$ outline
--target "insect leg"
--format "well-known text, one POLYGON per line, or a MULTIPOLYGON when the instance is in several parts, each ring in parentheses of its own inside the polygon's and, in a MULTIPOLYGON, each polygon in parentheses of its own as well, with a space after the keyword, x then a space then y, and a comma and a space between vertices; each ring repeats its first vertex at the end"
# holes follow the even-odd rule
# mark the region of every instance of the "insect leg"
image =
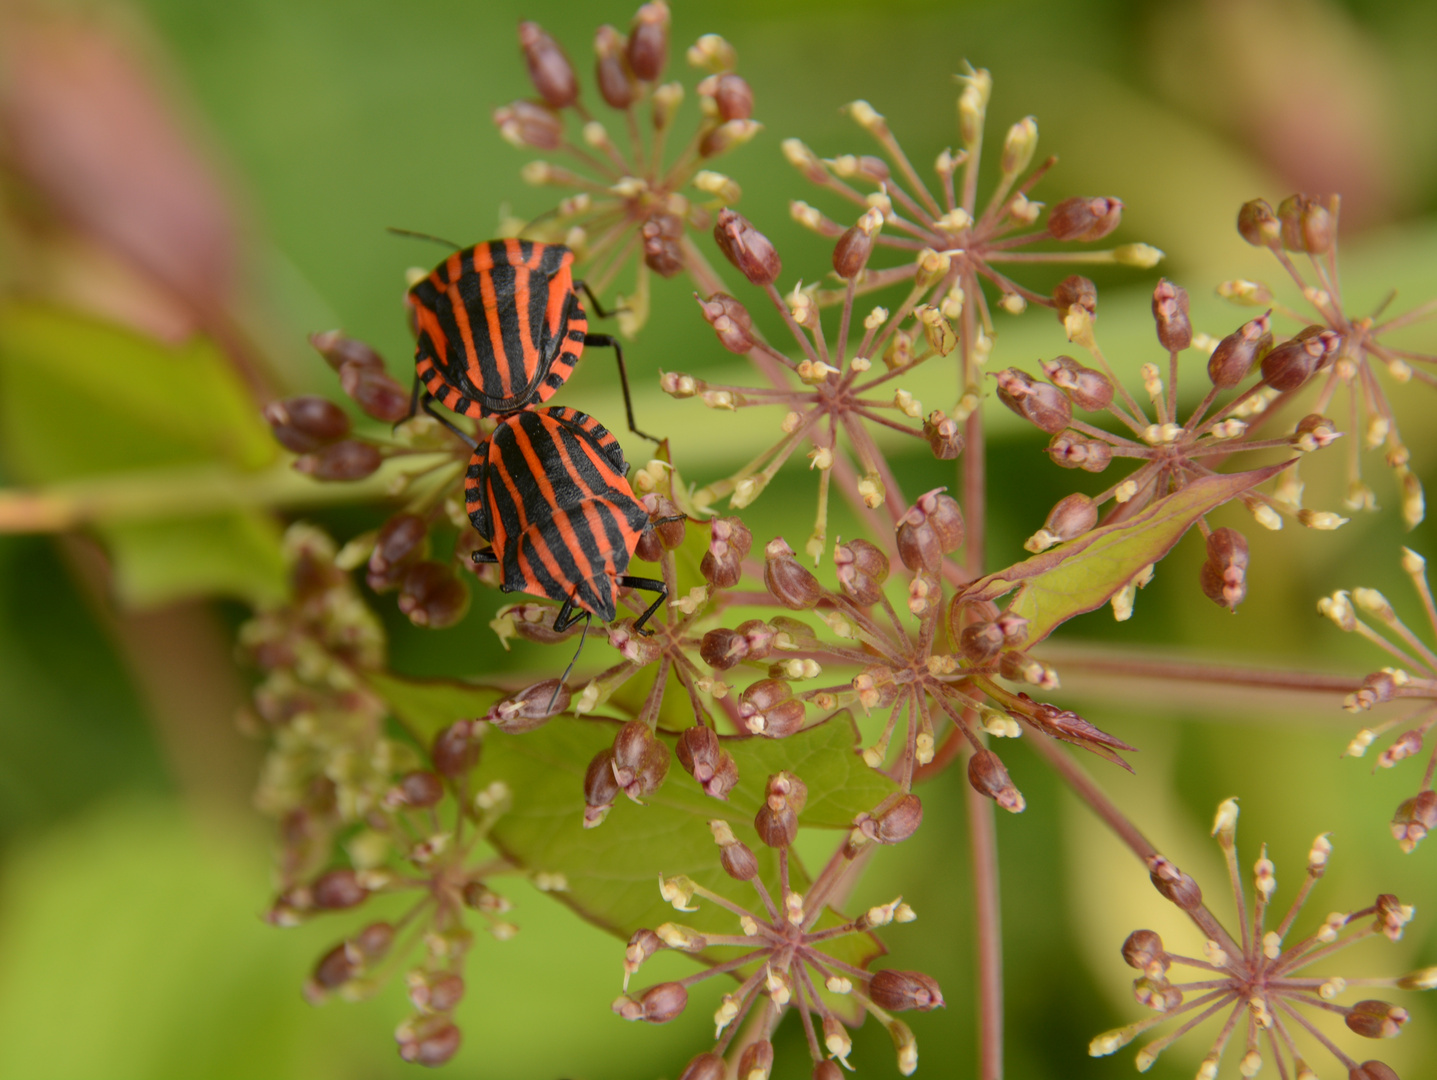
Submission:
POLYGON ((629 430, 656 444, 662 444, 665 440, 651 435, 637 428, 635 420, 625 362, 619 341, 611 335, 586 333, 584 341, 586 346, 610 347, 614 349, 624 400, 629 430))
MULTIPOLYGON (((418 389, 419 383, 416 377, 416 395, 419 399, 419 405, 427 415, 434 419, 447 428, 469 447, 471 451, 477 450, 479 443, 469 434, 464 431, 445 417, 436 412, 432 406, 434 400, 433 396, 426 391, 420 395, 418 389)), ((415 414, 411 411, 411 417, 415 414)))
POLYGON ((623 575, 615 577, 616 584, 623 587, 658 593, 656 598, 634 623, 635 632, 645 633, 644 626, 655 613, 668 596, 667 585, 662 580, 623 575))
POLYGON ((492 549, 475 550, 471 554, 471 558, 474 563, 479 564, 499 564, 499 559, 492 549))
MULTIPOLYGON (((582 650, 592 618, 592 614, 585 610, 583 619, 584 624, 579 643, 574 654, 555 688, 547 707, 546 711, 551 713, 558 693, 559 689, 565 685, 582 650)), ((566 601, 561 611, 561 616, 564 609, 571 607, 570 601, 566 601)), ((575 616, 572 621, 578 621, 575 616)), ((556 619, 556 628, 558 623, 556 619)))

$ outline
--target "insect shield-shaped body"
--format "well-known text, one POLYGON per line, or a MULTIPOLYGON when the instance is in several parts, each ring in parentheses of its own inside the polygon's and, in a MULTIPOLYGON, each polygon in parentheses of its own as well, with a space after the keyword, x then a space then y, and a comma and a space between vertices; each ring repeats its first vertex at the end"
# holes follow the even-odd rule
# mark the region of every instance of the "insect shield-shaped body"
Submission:
POLYGON ((562 631, 589 613, 607 623, 617 615, 616 592, 623 586, 659 594, 634 624, 640 630, 668 595, 663 581, 629 576, 625 573, 641 534, 649 525, 649 514, 626 481, 627 464, 615 437, 593 418, 569 408, 557 407, 512 413, 499 424, 487 442, 479 443, 467 469, 466 510, 477 531, 492 544, 490 552, 475 552, 474 560, 498 562, 503 572, 502 588, 561 601, 554 629, 562 631))
POLYGON ((572 278, 573 253, 566 246, 502 238, 455 251, 409 291, 417 330, 415 406, 434 400, 453 412, 470 417, 504 415, 546 402, 567 380, 587 344, 615 349, 631 431, 635 429, 621 346, 611 336, 587 333, 588 317, 577 291, 586 288, 572 278))

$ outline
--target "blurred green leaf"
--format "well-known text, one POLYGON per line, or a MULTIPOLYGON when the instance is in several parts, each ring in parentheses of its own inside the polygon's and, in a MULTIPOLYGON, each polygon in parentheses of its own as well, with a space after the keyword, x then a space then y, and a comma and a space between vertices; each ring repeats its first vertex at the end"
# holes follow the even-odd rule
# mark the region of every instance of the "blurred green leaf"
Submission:
POLYGON ((375 691, 388 702, 395 714, 426 747, 438 732, 459 720, 474 719, 484 716, 494 704, 507 695, 507 691, 453 680, 434 680, 412 679, 383 672, 374 672, 366 675, 366 680, 375 691))
POLYGON ((275 522, 261 513, 234 512, 187 519, 132 522, 100 527, 114 559, 114 586, 121 602, 134 607, 156 606, 186 597, 220 595, 236 597, 258 604, 277 603, 286 596, 287 571, 280 549, 280 531, 275 522))
POLYGON ((1007 610, 1030 621, 1022 649, 1041 641, 1066 620, 1103 605, 1142 569, 1162 559, 1199 517, 1281 472, 1288 463, 1280 463, 1257 470, 1205 477, 1156 502, 1142 512, 1118 524, 1103 526, 1018 564, 974 582, 962 595, 969 599, 993 600, 1019 586, 1019 590, 1007 610))

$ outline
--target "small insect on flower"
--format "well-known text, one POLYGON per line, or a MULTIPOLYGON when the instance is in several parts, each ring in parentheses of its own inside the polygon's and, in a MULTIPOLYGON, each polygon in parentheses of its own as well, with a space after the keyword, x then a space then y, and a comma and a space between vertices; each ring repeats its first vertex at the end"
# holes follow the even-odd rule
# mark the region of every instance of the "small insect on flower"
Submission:
POLYGON ((454 252, 409 290, 417 331, 416 374, 409 415, 434 400, 457 414, 475 417, 507 414, 546 402, 567 380, 587 344, 614 348, 630 430, 656 442, 662 442, 636 428, 622 349, 612 335, 588 333, 588 318, 578 292, 584 291, 600 316, 608 315, 582 281, 572 279, 573 252, 563 245, 500 238, 454 252))
POLYGON ((610 623, 616 617, 616 589, 628 587, 657 593, 657 597, 634 623, 640 631, 668 595, 664 581, 634 577, 624 573, 649 521, 649 513, 634 494, 625 476, 628 466, 615 437, 590 416, 565 407, 511 414, 498 425, 489 439, 477 445, 467 471, 466 510, 477 532, 493 546, 473 554, 474 562, 496 562, 503 570, 502 591, 517 591, 561 601, 554 628, 560 633, 588 614, 610 623))

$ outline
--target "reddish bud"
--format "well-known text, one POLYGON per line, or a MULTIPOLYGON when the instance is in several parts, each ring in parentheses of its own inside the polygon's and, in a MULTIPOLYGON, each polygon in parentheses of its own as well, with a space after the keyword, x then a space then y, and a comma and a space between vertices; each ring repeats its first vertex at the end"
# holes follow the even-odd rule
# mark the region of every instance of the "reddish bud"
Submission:
POLYGON ((630 67, 638 78, 651 82, 660 75, 666 63, 668 51, 670 16, 668 5, 662 0, 655 0, 640 6, 633 20, 627 44, 627 54, 630 67))
POLYGON ((1191 346, 1193 333, 1189 315, 1189 298, 1186 290, 1173 285, 1165 279, 1161 279, 1153 292, 1152 311, 1160 344, 1171 353, 1181 351, 1191 346))
POLYGON ((1253 365, 1271 348, 1270 317, 1270 312, 1248 322, 1222 340, 1211 355, 1208 362, 1208 375, 1215 387, 1222 389, 1234 388, 1247 376, 1253 365))
POLYGON ((475 736, 472 721, 460 720, 443 729, 436 735, 431 751, 431 760, 436 770, 443 775, 452 779, 466 773, 476 765, 480 757, 481 745, 475 736))
POLYGON ((529 686, 495 704, 483 718, 498 729, 511 734, 525 733, 541 726, 551 717, 559 714, 568 708, 571 698, 570 690, 557 679, 547 679, 529 686))
POLYGON ((721 1055, 711 1052, 705 1052, 693 1057, 680 1075, 678 1080, 725 1080, 727 1073, 725 1060, 721 1055))
POLYGON ((739 696, 738 719, 751 733, 773 738, 785 738, 800 729, 805 717, 803 702, 793 698, 790 685, 781 679, 765 679, 751 685, 739 696))
POLYGON ((670 758, 668 747, 659 740, 643 720, 635 720, 624 725, 616 735, 613 746, 613 768, 614 778, 620 789, 633 800, 638 801, 659 788, 666 775, 670 758))
POLYGON ((1052 535, 1063 541, 1074 539, 1095 527, 1098 520, 1098 508, 1089 496, 1079 493, 1075 493, 1064 498, 1057 503, 1048 516, 1044 527, 1052 535))
POLYGON ((965 439, 958 421, 939 410, 935 410, 924 419, 923 432, 935 457, 940 460, 953 460, 960 456, 965 446, 965 439))
POLYGON ((1048 232, 1054 239, 1064 241, 1093 241, 1103 238, 1115 230, 1121 222, 1123 203, 1115 198, 1092 198, 1075 196, 1064 200, 1051 209, 1048 220, 1048 232))
POLYGON ((369 960, 377 960, 386 955, 393 942, 395 935, 394 927, 386 922, 376 922, 363 927, 348 943, 357 954, 369 960))
POLYGON ((1318 370, 1326 356, 1336 353, 1342 344, 1338 335, 1321 327, 1309 327, 1297 336, 1267 353, 1261 361, 1262 374, 1268 384, 1279 391, 1286 392, 1299 388, 1318 370))
POLYGON ((760 286, 772 285, 781 272, 781 261, 772 243, 741 215, 726 207, 719 211, 714 229, 715 240, 726 257, 751 283, 760 286))
POLYGON ((347 336, 338 330, 310 334, 309 340, 312 345, 336 372, 348 364, 383 371, 385 365, 382 357, 369 345, 359 340, 347 336))
POLYGON ((410 415, 410 393, 402 387, 384 370, 347 363, 340 367, 340 380, 342 388, 369 417, 388 423, 396 423, 405 419, 410 415))
POLYGON ((759 868, 756 857, 750 848, 741 842, 736 841, 721 846, 721 863, 726 873, 737 880, 750 881, 757 877, 759 868))
POLYGON ((712 778, 718 767, 723 752, 718 737, 712 729, 701 723, 686 729, 679 737, 675 750, 681 766, 701 784, 712 778))
POLYGON ((797 833, 798 825, 798 814, 806 801, 807 788, 797 777, 787 772, 781 772, 770 777, 767 783, 765 799, 755 818, 755 829, 761 841, 772 847, 785 847, 791 844, 797 833))
POLYGON ((1198 910, 1202 904, 1202 894, 1200 888, 1196 882, 1163 856, 1154 854, 1146 860, 1150 873, 1150 879, 1160 894, 1183 910, 1190 912, 1198 910))
POLYGON ((941 568, 943 556, 957 549, 963 542, 965 529, 962 514, 956 500, 946 494, 946 489, 938 488, 921 495, 898 523, 896 534, 897 548, 901 559, 910 570, 937 574, 941 568))
POLYGON ((682 271, 685 266, 682 244, 684 221, 676 215, 662 212, 654 212, 646 219, 640 229, 645 264, 664 278, 672 278, 682 271))
POLYGON ((765 550, 764 579, 769 592, 785 606, 792 610, 801 610, 814 607, 824 594, 823 588, 812 574, 798 563, 792 550, 782 538, 777 538, 768 544, 765 550))
POLYGON ((561 145, 563 134, 563 124, 557 113, 542 105, 528 100, 517 100, 493 110, 492 119, 502 136, 512 144, 547 151, 555 150, 561 145))
POLYGON ((1290 251, 1300 251, 1312 254, 1323 254, 1331 248, 1336 233, 1336 221, 1334 215, 1323 205, 1314 198, 1304 194, 1296 194, 1285 199, 1278 207, 1277 215, 1280 222, 1283 247, 1290 251))
POLYGON ((926 1011, 945 1006, 945 1002, 936 980, 922 973, 885 969, 874 972, 868 987, 869 995, 878 1006, 889 1011, 904 1011, 914 1009, 926 1011))
POLYGON ((397 791, 403 804, 410 807, 423 808, 435 805, 443 798, 444 790, 442 779, 433 772, 419 770, 410 772, 403 777, 397 787, 397 791))
POLYGON ((587 769, 584 784, 586 807, 584 818, 584 828, 592 828, 603 821, 620 791, 614 772, 614 754, 612 748, 605 748, 592 759, 587 769))
POLYGON ((1084 366, 1069 356, 1061 355, 1050 360, 1042 361, 1041 365, 1045 375, 1054 385, 1067 392, 1074 404, 1085 411, 1100 411, 1107 408, 1114 396, 1114 386, 1108 376, 1100 371, 1084 366))
POLYGON ((714 293, 706 300, 699 300, 703 317, 714 329, 720 343, 727 350, 739 355, 744 355, 751 351, 757 342, 753 332, 751 317, 744 306, 737 300, 725 293, 714 293))
POLYGON ((999 398, 1010 409, 1042 430, 1055 434, 1064 430, 1072 420, 1072 405, 1068 397, 1055 386, 1037 381, 1017 368, 1010 368, 995 374, 999 398))
POLYGON ((643 1020, 652 1023, 665 1023, 677 1017, 686 1008, 688 997, 687 990, 679 982, 665 982, 648 988, 640 993, 637 998, 624 996, 614 1002, 613 1011, 622 1018, 633 1021, 643 1020))
POLYGON ((447 1063, 459 1049, 462 1039, 460 1030, 442 1014, 436 1014, 401 1026, 396 1036, 399 1046, 399 1054, 404 1061, 431 1067, 447 1063))
POLYGON ((397 607, 416 625, 436 629, 446 628, 455 624, 467 613, 471 595, 465 583, 455 575, 448 565, 432 561, 422 561, 410 567, 402 579, 397 607))
POLYGON ((1362 1063, 1349 1071, 1349 1080, 1400 1080, 1399 1076, 1392 1068, 1381 1062, 1373 1060, 1362 1063))
POLYGON ((888 557, 880 548, 866 540, 859 539, 835 546, 834 562, 837 579, 845 594, 861 605, 867 606, 877 602, 882 594, 881 586, 888 576, 890 567, 888 557))
POLYGON ((654 552, 652 556, 641 556, 650 561, 659 561, 663 551, 674 551, 683 544, 686 534, 686 518, 671 499, 662 495, 651 493, 643 497, 643 504, 649 515, 651 527, 642 534, 641 542, 647 538, 651 541, 649 549, 654 552))
POLYGON ((1090 316, 1096 317, 1097 292, 1095 284, 1091 280, 1079 275, 1070 275, 1055 288, 1052 297, 1059 322, 1064 322, 1070 308, 1076 305, 1087 311, 1090 316))
POLYGON ((428 529, 425 519, 418 515, 409 513, 402 513, 390 517, 379 530, 368 564, 370 572, 382 574, 394 567, 409 563, 425 554, 428 529))
POLYGON ((900 797, 891 805, 875 814, 861 813, 855 818, 854 824, 860 833, 872 841, 882 844, 896 844, 910 837, 921 825, 923 814, 921 801, 918 796, 907 794, 900 797))
POLYGON ((353 439, 345 439, 299 457, 294 463, 294 468, 320 481, 354 481, 362 479, 374 473, 383 462, 381 451, 372 444, 353 439))
POLYGON ((737 584, 742 575, 742 560, 748 555, 752 545, 752 535, 739 518, 715 518, 711 525, 710 545, 701 562, 700 573, 714 588, 729 588, 737 584))
POLYGON ((573 103, 578 98, 579 86, 574 70, 567 57, 553 38, 535 22, 523 21, 519 23, 518 36, 531 81, 540 96, 551 108, 562 108, 573 103))
POLYGON ((1122 947, 1122 954, 1125 961, 1130 966, 1139 970, 1148 971, 1156 966, 1165 972, 1170 963, 1159 935, 1152 930, 1136 930, 1127 938, 1122 947))
POLYGON ((1245 574, 1248 561, 1248 546, 1244 535, 1228 526, 1212 531, 1207 541, 1207 558, 1201 569, 1200 581, 1203 593, 1216 603, 1232 610, 1244 599, 1246 592, 1245 574))
POLYGON ((1399 1034, 1410 1015, 1406 1009, 1384 1001, 1370 999, 1357 1002, 1345 1015, 1345 1022, 1349 1029, 1365 1038, 1391 1038, 1399 1034))
POLYGON ((772 1071, 774 1059, 774 1045, 766 1038, 748 1044, 740 1057, 737 1075, 737 1080, 768 1080, 772 1071))
POLYGON ((736 74, 728 73, 717 76, 713 97, 720 121, 747 120, 752 116, 754 102, 752 90, 746 80, 736 74))
POLYGON ((347 982, 360 972, 360 964, 347 943, 340 943, 324 954, 316 964, 311 977, 314 983, 324 990, 332 990, 347 982))
POLYGON ((603 98, 610 107, 620 110, 626 109, 634 100, 638 91, 630 72, 624 55, 626 43, 622 35, 612 26, 604 25, 598 28, 595 38, 596 68, 596 83, 603 98))
POLYGON ((1238 231, 1249 244, 1260 247, 1275 247, 1281 240, 1281 226, 1277 216, 1268 202, 1262 199, 1256 199, 1243 204, 1239 211, 1237 222, 1238 231))
POLYGON ((991 750, 976 750, 969 760, 968 777, 971 786, 980 793, 995 800, 999 806, 1014 813, 1021 812, 1025 806, 1025 800, 1013 783, 1000 759, 991 750))
POLYGON ((1404 851, 1410 852, 1431 832, 1437 828, 1437 791, 1428 789, 1401 803, 1391 823, 1391 832, 1404 851))
POLYGON ((846 280, 854 279, 862 272, 871 254, 876 242, 876 231, 863 228, 861 223, 848 228, 838 239, 832 255, 832 265, 838 276, 846 280))
POLYGON ((332 402, 322 397, 306 395, 270 402, 261 413, 280 443, 295 453, 310 453, 347 435, 351 426, 347 414, 332 402))
POLYGON ((314 907, 323 910, 340 910, 355 907, 367 898, 368 892, 360 883, 354 871, 347 869, 337 869, 325 873, 313 883, 310 890, 314 907))
POLYGON ((1053 462, 1063 468, 1078 468, 1095 473, 1103 471, 1112 461, 1112 446, 1099 440, 1091 439, 1071 431, 1064 431, 1057 434, 1046 449, 1053 462))

